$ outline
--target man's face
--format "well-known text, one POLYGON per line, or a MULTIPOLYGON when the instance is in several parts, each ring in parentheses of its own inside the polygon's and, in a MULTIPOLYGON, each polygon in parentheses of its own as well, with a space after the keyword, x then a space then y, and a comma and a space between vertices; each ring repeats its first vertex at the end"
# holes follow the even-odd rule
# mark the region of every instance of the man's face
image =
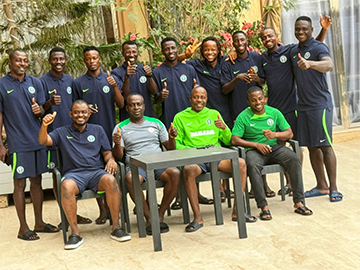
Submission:
POLYGON ((93 71, 93 72, 97 71, 100 67, 101 58, 100 57, 98 52, 94 50, 92 50, 84 53, 84 61, 89 71, 93 71))
POLYGON ((247 49, 247 40, 246 36, 242 33, 239 33, 233 36, 233 45, 236 51, 241 54, 245 53, 247 49))
POLYGON ((295 36, 301 44, 306 43, 312 36, 313 28, 310 23, 310 22, 304 20, 300 20, 295 23, 295 36))
POLYGON ((126 62, 128 62, 129 61, 132 65, 137 63, 136 62, 138 57, 138 47, 135 45, 133 45, 125 44, 123 50, 122 49, 122 54, 124 57, 126 62))
POLYGON ((15 75, 15 77, 20 77, 24 76, 26 71, 28 67, 28 57, 26 53, 25 52, 17 51, 13 54, 11 60, 10 57, 8 61, 12 76, 13 75, 15 75))
POLYGON ((214 62, 216 60, 219 53, 216 42, 212 40, 207 40, 203 45, 202 52, 205 59, 210 63, 214 62))
POLYGON ((144 99, 141 96, 137 95, 133 95, 128 98, 127 101, 126 109, 129 115, 131 120, 139 120, 143 118, 145 109, 144 99))
POLYGON ((162 48, 162 52, 168 62, 173 62, 177 60, 178 52, 178 48, 175 42, 173 41, 168 41, 164 43, 162 48))
POLYGON ((261 39, 264 47, 268 49, 268 50, 272 50, 273 48, 277 46, 278 42, 278 37, 274 31, 273 29, 265 29, 261 34, 261 39))
POLYGON ((202 87, 198 87, 194 89, 193 89, 191 93, 191 95, 189 99, 191 103, 192 110, 199 112, 206 106, 207 100, 207 91, 202 87))
POLYGON ((66 64, 66 57, 64 53, 62 52, 53 52, 50 57, 48 61, 51 66, 51 70, 55 73, 58 74, 62 74, 66 64))
POLYGON ((70 116, 75 126, 80 127, 84 126, 87 122, 89 118, 89 112, 88 105, 85 103, 75 103, 72 108, 70 112, 70 116))
POLYGON ((260 91, 251 92, 253 93, 248 94, 247 101, 252 110, 253 113, 256 114, 260 115, 264 113, 265 111, 264 107, 266 102, 266 100, 263 92, 259 90, 260 91))

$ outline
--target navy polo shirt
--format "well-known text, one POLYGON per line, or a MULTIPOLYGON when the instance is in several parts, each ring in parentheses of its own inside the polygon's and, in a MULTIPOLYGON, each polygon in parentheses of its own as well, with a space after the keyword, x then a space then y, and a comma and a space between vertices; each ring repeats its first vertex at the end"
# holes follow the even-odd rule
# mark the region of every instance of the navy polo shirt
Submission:
POLYGON ((173 67, 169 66, 165 62, 153 71, 153 78, 157 86, 158 92, 162 91, 165 81, 167 84, 167 89, 169 92, 169 97, 163 101, 162 108, 162 117, 161 119, 167 128, 170 128, 170 124, 173 120, 175 114, 185 109, 191 105, 189 99, 191 92, 193 88, 193 79, 196 79, 197 84, 201 84, 199 79, 193 67, 179 62, 173 67))
MULTIPOLYGON (((244 59, 239 57, 235 60, 235 64, 232 64, 231 61, 225 62, 222 68, 221 72, 220 81, 221 85, 228 83, 236 77, 240 73, 245 73, 251 68, 249 67, 254 67, 255 71, 257 72, 259 77, 263 78, 264 77, 262 69, 262 59, 261 55, 255 52, 248 51, 248 56, 244 59)), ((233 121, 235 120, 239 113, 248 107, 246 93, 249 88, 258 84, 256 82, 252 82, 248 84, 243 80, 239 80, 235 86, 233 90, 229 95, 231 112, 231 116, 233 121)))
POLYGON ((299 62, 298 53, 307 60, 316 61, 320 61, 324 57, 330 57, 329 48, 323 43, 311 38, 306 44, 293 47, 291 51, 291 58, 294 69, 297 86, 297 91, 299 99, 298 102, 298 110, 303 111, 321 109, 327 108, 331 109, 333 107, 331 95, 328 88, 326 77, 326 73, 322 73, 313 69, 301 70, 296 63, 299 62))
POLYGON ((278 109, 284 114, 297 110, 297 98, 295 84, 295 80, 292 68, 290 52, 292 48, 297 45, 293 44, 283 46, 279 44, 279 48, 270 55, 268 51, 262 52, 262 64, 263 70, 268 87, 268 105, 274 107, 278 109))
POLYGON ((215 67, 210 66, 212 65, 207 64, 206 60, 202 60, 198 59, 188 61, 187 63, 193 66, 201 82, 201 86, 202 86, 207 90, 208 98, 207 107, 219 111, 224 120, 228 125, 232 122, 231 120, 229 104, 229 99, 228 95, 223 94, 221 89, 222 87, 220 80, 221 69, 227 57, 222 57, 215 67))
POLYGON ((16 78, 12 77, 9 73, 0 79, 0 111, 3 115, 3 120, 7 136, 9 153, 11 154, 15 152, 27 152, 46 148, 38 143, 38 134, 41 124, 39 118, 33 113, 31 108, 32 104, 32 97, 41 106, 45 101, 44 91, 40 80, 32 76, 25 74, 24 78, 21 82, 16 78))
MULTIPOLYGON (((139 93, 143 96, 145 105, 145 110, 144 115, 154 117, 154 111, 152 106, 151 95, 148 89, 148 79, 144 70, 143 69, 143 64, 137 62, 137 69, 136 74, 129 76, 129 81, 130 93, 139 93)), ((113 75, 120 81, 121 85, 123 85, 128 64, 124 63, 123 65, 114 69, 111 73, 113 75)), ((120 122, 130 117, 127 112, 125 107, 120 110, 120 122)))
POLYGON ((104 169, 104 165, 102 157, 103 152, 111 150, 110 144, 103 128, 99 125, 87 124, 86 128, 81 132, 71 124, 60 127, 54 130, 49 134, 53 141, 53 146, 57 147, 61 150, 63 165, 63 174, 64 174, 70 171, 78 171, 104 169))
POLYGON ((61 78, 56 77, 49 72, 40 78, 41 83, 42 82, 45 93, 46 100, 50 100, 56 88, 57 94, 61 96, 61 105, 55 105, 51 106, 49 110, 45 113, 53 113, 55 110, 57 113, 56 118, 52 124, 47 127, 49 132, 58 127, 73 123, 69 115, 72 103, 72 88, 73 78, 65 73, 61 78))
MULTIPOLYGON (((109 143, 112 142, 112 134, 113 128, 116 124, 115 107, 115 94, 114 89, 107 81, 107 75, 105 72, 101 71, 99 75, 95 77, 87 73, 74 80, 72 85, 73 95, 73 101, 78 99, 82 99, 91 104, 97 104, 98 108, 98 113, 91 115, 88 122, 101 125, 104 129, 109 139, 109 143)), ((115 78, 117 85, 119 85, 117 78, 115 78)))

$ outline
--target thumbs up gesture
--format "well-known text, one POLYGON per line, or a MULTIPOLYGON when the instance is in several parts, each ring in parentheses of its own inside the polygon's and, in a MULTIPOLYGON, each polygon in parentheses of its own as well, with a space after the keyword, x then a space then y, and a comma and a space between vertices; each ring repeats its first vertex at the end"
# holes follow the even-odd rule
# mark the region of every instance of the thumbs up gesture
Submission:
POLYGON ((116 87, 117 85, 115 80, 113 76, 112 77, 109 71, 107 71, 107 81, 112 87, 116 87))
POLYGON ((36 103, 34 96, 32 99, 32 103, 31 107, 32 111, 35 115, 40 117, 42 113, 41 109, 37 102, 36 103))
POLYGON ((143 61, 143 69, 145 73, 145 76, 148 77, 152 77, 152 70, 150 66, 146 65, 146 63, 147 62, 143 61))
POLYGON ((126 76, 128 76, 128 77, 132 75, 136 74, 137 66, 136 64, 134 65, 131 64, 130 61, 127 61, 127 65, 126 76))
POLYGON ((164 82, 164 87, 161 92, 161 98, 163 99, 167 99, 169 95, 169 91, 167 89, 167 84, 168 83, 164 82))
POLYGON ((169 129, 168 130, 169 136, 172 140, 173 139, 178 135, 177 130, 173 125, 172 121, 169 129))
POLYGON ((51 97, 51 104, 54 105, 60 105, 61 103, 61 96, 59 95, 57 95, 57 91, 55 88, 53 91, 53 95, 51 97))
POLYGON ((54 110, 53 114, 48 114, 43 118, 42 123, 43 126, 47 126, 51 124, 54 120, 57 114, 56 110, 55 112, 54 110))
POLYGON ((227 128, 227 127, 223 121, 220 115, 220 113, 217 114, 217 118, 214 122, 214 123, 216 127, 221 129, 223 130, 227 128))
POLYGON ((307 70, 307 69, 311 68, 311 61, 309 61, 302 57, 300 53, 298 53, 298 55, 299 61, 297 63, 298 67, 303 70, 307 70))
POLYGON ((112 139, 115 145, 120 145, 122 134, 121 136, 121 132, 119 126, 117 126, 117 132, 114 133, 112 137, 112 139))
POLYGON ((197 87, 197 82, 195 78, 193 80, 193 87, 194 89, 196 85, 197 87))

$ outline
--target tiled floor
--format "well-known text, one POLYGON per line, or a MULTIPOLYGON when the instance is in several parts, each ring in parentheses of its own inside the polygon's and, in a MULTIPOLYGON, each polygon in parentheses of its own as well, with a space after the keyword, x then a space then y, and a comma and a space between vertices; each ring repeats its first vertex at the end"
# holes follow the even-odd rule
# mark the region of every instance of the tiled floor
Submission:
MULTIPOLYGON (((268 200, 274 219, 268 222, 258 220, 255 224, 247 224, 248 239, 238 239, 236 224, 230 220, 231 211, 223 203, 224 225, 216 226, 212 206, 200 206, 206 225, 196 233, 184 233, 185 226, 182 222, 181 211, 173 211, 172 216, 165 219, 170 227, 170 232, 162 235, 163 251, 154 253, 151 237, 138 238, 135 216, 131 214, 132 225, 131 242, 121 243, 109 239, 109 225, 79 225, 85 243, 75 251, 64 251, 61 234, 41 234, 41 240, 33 242, 26 242, 17 239, 18 222, 14 205, 0 210, 0 269, 170 269, 294 269, 360 269, 360 206, 359 202, 360 148, 360 139, 334 144, 338 162, 338 188, 344 195, 344 200, 339 203, 330 203, 327 196, 307 199, 307 204, 314 212, 314 216, 304 217, 293 213, 292 202, 289 197, 283 203, 278 196, 268 200)), ((45 221, 54 224, 59 224, 59 210, 54 200, 44 202, 44 211, 45 221)), ((79 201, 78 213, 95 220, 97 217, 97 206, 95 200, 79 201)), ((307 151, 305 151, 304 170, 304 180, 305 190, 312 188, 316 184, 308 158, 307 151)), ((269 178, 270 186, 277 191, 279 187, 278 177, 274 175, 269 178)), ((33 227, 32 206, 27 204, 28 222, 33 227)), ((201 188, 203 194, 210 196, 210 186, 206 183, 202 183, 201 188)), ((259 213, 252 201, 252 210, 255 215, 259 213)), ((130 202, 130 212, 133 207, 130 202)))

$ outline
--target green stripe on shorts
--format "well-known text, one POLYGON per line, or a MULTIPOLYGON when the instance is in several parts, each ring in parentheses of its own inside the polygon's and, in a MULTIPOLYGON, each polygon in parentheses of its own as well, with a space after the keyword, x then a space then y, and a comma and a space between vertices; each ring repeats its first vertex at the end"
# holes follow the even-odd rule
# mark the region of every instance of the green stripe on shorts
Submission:
POLYGON ((326 123, 326 109, 323 110, 322 121, 322 125, 328 141, 331 147, 333 147, 332 142, 330 136, 328 132, 328 129, 326 123))
POLYGON ((17 156, 15 152, 14 152, 12 157, 13 161, 12 164, 13 162, 12 167, 12 177, 14 178, 15 171, 17 163, 17 156))

